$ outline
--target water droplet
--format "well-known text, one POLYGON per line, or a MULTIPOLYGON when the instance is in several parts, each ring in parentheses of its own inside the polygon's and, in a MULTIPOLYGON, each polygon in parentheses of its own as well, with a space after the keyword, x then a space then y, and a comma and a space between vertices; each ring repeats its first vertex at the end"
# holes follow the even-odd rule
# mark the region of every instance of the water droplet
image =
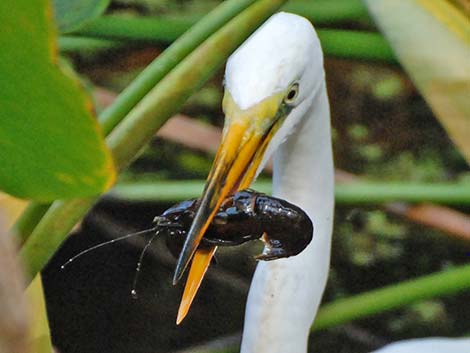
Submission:
POLYGON ((138 297, 137 291, 134 289, 131 290, 131 295, 133 299, 137 299, 138 297))

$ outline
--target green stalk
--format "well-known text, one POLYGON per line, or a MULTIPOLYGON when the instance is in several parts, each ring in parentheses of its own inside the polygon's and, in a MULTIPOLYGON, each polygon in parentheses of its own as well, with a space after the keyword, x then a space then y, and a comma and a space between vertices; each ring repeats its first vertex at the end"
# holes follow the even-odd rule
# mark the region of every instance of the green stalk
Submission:
MULTIPOLYGON (((460 184, 441 183, 427 184, 410 183, 406 184, 369 182, 356 182, 344 184, 337 184, 335 188, 336 203, 343 205, 377 204, 397 201, 406 202, 432 202, 444 204, 470 205, 470 185, 464 183, 460 184)), ((121 182, 110 192, 110 196, 132 201, 172 202, 193 198, 200 195, 204 184, 204 180, 170 181, 160 180, 156 181, 148 180, 144 181, 121 182)), ((253 187, 257 191, 271 193, 271 181, 256 181, 253 187)))
MULTIPOLYGON (((115 47, 123 44, 119 41, 157 43, 170 42, 185 30, 182 20, 174 20, 155 18, 127 18, 115 16, 104 16, 78 32, 82 36, 98 37, 102 39, 115 40, 120 40, 113 43, 115 47), (175 21, 174 25, 171 23, 175 21)), ((389 63, 397 63, 392 50, 387 42, 380 34, 371 32, 324 29, 317 29, 325 55, 330 56, 353 59, 381 61, 389 63)), ((73 43, 69 43, 64 49, 70 49, 73 43)), ((112 41, 101 44, 111 46, 112 41)), ((173 58, 175 54, 170 52, 169 58, 173 58)), ((98 45, 91 41, 90 46, 98 45)), ((77 48, 80 43, 76 42, 77 48)))
MULTIPOLYGON (((173 17, 153 17, 151 18, 139 17, 138 18, 110 15, 100 17, 75 31, 71 34, 81 36, 114 39, 128 38, 128 40, 145 41, 164 43, 170 43, 174 41, 199 20, 201 16, 197 15, 173 17)), ((290 2, 283 7, 283 10, 301 15, 309 19, 316 25, 358 20, 368 17, 366 9, 360 0, 318 0, 314 1, 302 1, 290 2)), ((239 1, 241 6, 247 7, 242 4, 247 1, 239 1)))
POLYGON ((325 55, 330 56, 351 59, 378 61, 395 64, 397 61, 393 52, 387 41, 378 33, 359 31, 336 30, 322 29, 324 30, 317 30, 325 55))
MULTIPOLYGON (((171 70, 193 50, 228 21, 252 4, 256 0, 230 0, 225 2, 216 8, 195 25, 169 47, 144 70, 116 99, 111 106, 104 110, 99 116, 99 120, 102 125, 104 135, 107 136, 112 130, 143 97, 171 70)), ((23 213, 18 221, 15 230, 20 239, 19 243, 22 244, 37 224, 41 217, 31 217, 29 213, 23 213)), ((89 45, 96 46, 97 42, 83 42, 91 38, 73 38, 67 37, 61 41, 67 50, 84 44, 89 45)), ((32 202, 29 208, 33 209, 38 208, 42 208, 43 215, 46 211, 46 206, 37 204, 32 202)), ((113 41, 107 41, 107 47, 113 43, 116 47, 123 44, 113 41)), ((59 45, 61 45, 60 38, 59 45)), ((100 45, 104 44, 102 41, 100 45)))
POLYGON ((93 51, 105 50, 118 49, 128 45, 122 42, 106 39, 102 39, 86 37, 65 36, 61 36, 58 40, 58 47, 62 53, 67 52, 88 51, 95 52, 93 51))
POLYGON ((283 8, 284 11, 295 13, 307 18, 316 25, 333 24, 356 21, 359 20, 368 19, 368 13, 364 5, 361 0, 308 0, 304 1, 289 1, 283 8))
POLYGON ((452 295, 470 287, 470 266, 466 265, 410 280, 347 298, 337 300, 332 303, 324 305, 320 310, 312 327, 312 331, 316 331, 339 325, 354 320, 362 318, 415 303, 424 300, 447 295, 452 295))
POLYGON ((336 186, 337 202, 343 204, 367 204, 400 201, 413 203, 416 202, 432 202, 451 205, 470 205, 470 185, 467 183, 435 183, 431 184, 403 183, 387 183, 365 182, 359 182, 352 184, 341 184, 336 186))
MULTIPOLYGON (((317 32, 321 42, 325 55, 328 56, 349 59, 376 61, 395 64, 397 63, 392 50, 387 42, 380 34, 371 32, 329 29, 318 29, 317 32)), ((96 40, 92 38, 82 37, 61 37, 62 41, 59 42, 61 51, 86 51, 91 50, 114 49, 127 45, 131 42, 135 44, 140 39, 140 43, 144 43, 142 38, 146 38, 150 32, 139 32, 134 30, 134 32, 125 32, 112 34, 119 40, 102 39, 104 40, 96 40), (136 35, 135 39, 131 38, 136 35)), ((158 42, 158 37, 153 37, 156 39, 147 42, 158 42)), ((141 19, 135 19, 137 23, 141 19)))
MULTIPOLYGON (((109 192, 108 196, 128 201, 141 202, 172 202, 186 200, 200 196, 204 186, 204 180, 198 180, 175 181, 161 180, 149 181, 142 181, 122 182, 117 185, 109 192)), ((271 193, 271 181, 257 181, 253 186, 258 192, 271 193)))
POLYGON ((64 201, 60 200, 53 202, 52 204, 24 243, 20 251, 19 255, 22 260, 24 267, 26 279, 28 283, 40 272, 47 263, 75 225, 79 222, 99 197, 83 199, 77 199, 64 201))
POLYGON ((21 246, 32 232, 41 219, 50 207, 50 204, 43 204, 36 202, 30 202, 12 228, 12 233, 16 238, 16 243, 21 246))
MULTIPOLYGON (((254 29, 281 6, 286 0, 259 0, 239 15, 230 21, 195 50, 162 80, 133 108, 122 122, 112 132, 106 140, 113 154, 117 168, 121 170, 130 163, 137 154, 153 136, 155 132, 172 114, 176 112, 187 97, 201 86, 210 76, 243 41, 251 34, 254 29)), ((56 201, 43 217, 21 249, 20 254, 25 266, 25 272, 29 278, 33 278, 46 264, 74 226, 86 213, 96 200, 96 198, 79 200, 56 201)))
MULTIPOLYGON (((129 41, 134 41, 158 43, 171 43, 175 41, 197 22, 198 18, 193 16, 184 18, 146 17, 128 17, 113 15, 102 16, 92 21, 75 32, 71 34, 83 37, 106 39, 120 39, 125 38, 129 41)), ((248 2, 253 4, 253 0, 248 2)))

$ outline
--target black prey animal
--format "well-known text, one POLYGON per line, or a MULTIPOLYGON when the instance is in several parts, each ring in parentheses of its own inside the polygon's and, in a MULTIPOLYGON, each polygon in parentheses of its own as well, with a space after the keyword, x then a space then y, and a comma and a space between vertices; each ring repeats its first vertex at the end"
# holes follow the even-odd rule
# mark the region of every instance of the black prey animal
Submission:
MULTIPOLYGON (((313 235, 313 225, 310 219, 302 209, 284 200, 248 189, 240 191, 225 199, 204 236, 200 246, 214 245, 221 246, 235 246, 252 240, 261 239, 265 242, 263 253, 257 256, 257 260, 272 260, 297 255, 310 243, 313 235)), ((177 256, 193 220, 199 204, 199 199, 193 199, 176 204, 154 219, 155 228, 161 230, 160 234, 168 234, 167 243, 173 254, 177 256)))
MULTIPOLYGON (((313 223, 302 209, 284 200, 263 194, 250 189, 246 189, 238 192, 225 199, 201 241, 199 247, 207 247, 211 245, 224 246, 235 246, 250 241, 260 239, 264 242, 263 252, 255 258, 266 261, 295 256, 305 249, 312 239, 313 235, 313 223)), ((142 261, 146 251, 156 237, 160 235, 166 236, 167 245, 173 255, 177 258, 194 218, 199 205, 200 199, 193 199, 178 203, 165 211, 162 215, 155 217, 153 228, 130 234, 96 245, 77 254, 61 266, 62 269, 79 257, 89 252, 106 245, 135 236, 154 233, 142 251, 138 261, 132 291, 133 297, 137 297, 136 286, 141 267, 142 261)))

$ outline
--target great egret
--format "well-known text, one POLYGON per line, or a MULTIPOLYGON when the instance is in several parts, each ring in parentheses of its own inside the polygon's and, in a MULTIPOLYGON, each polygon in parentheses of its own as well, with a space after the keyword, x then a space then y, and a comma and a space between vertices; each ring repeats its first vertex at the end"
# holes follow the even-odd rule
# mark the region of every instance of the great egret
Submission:
POLYGON ((226 117, 222 140, 204 190, 200 207, 189 232, 175 271, 174 282, 178 281, 192 256, 195 252, 177 320, 178 324, 184 317, 216 249, 197 250, 200 239, 224 198, 234 191, 248 187, 272 153, 274 158, 273 195, 286 200, 302 208, 314 222, 314 237, 309 246, 297 256, 258 264, 251 286, 247 304, 241 353, 306 353, 310 328, 318 308, 326 283, 329 268, 334 202, 334 180, 329 108, 323 66, 323 56, 319 40, 311 23, 302 17, 287 13, 278 13, 266 21, 228 60, 225 75, 225 91, 223 106, 226 117))
MULTIPOLYGON (((279 12, 263 24, 227 61, 225 79, 225 94, 223 104, 226 120, 223 139, 207 182, 200 207, 188 236, 175 276, 177 280, 197 246, 199 240, 223 198, 229 193, 249 185, 270 155, 274 152, 273 195, 300 206, 315 223, 315 234, 312 243, 299 255, 288 259, 259 264, 249 296, 243 346, 244 352, 305 352, 309 329, 320 301, 328 274, 334 199, 333 192, 333 166, 331 144, 329 110, 324 77, 322 53, 319 40, 310 22, 300 16, 279 12)), ((200 280, 203 275, 213 251, 195 255, 188 279, 178 321, 184 316, 200 280)))

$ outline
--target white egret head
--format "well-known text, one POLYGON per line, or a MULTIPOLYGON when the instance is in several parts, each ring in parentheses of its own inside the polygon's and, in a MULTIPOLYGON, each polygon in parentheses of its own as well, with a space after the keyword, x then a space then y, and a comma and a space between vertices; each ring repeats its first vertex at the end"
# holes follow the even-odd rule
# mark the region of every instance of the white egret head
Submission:
MULTIPOLYGON (((225 79, 226 101, 236 106, 238 111, 248 111, 254 107, 272 104, 278 114, 274 117, 264 116, 252 116, 253 121, 260 119, 264 121, 263 127, 273 124, 279 124, 279 129, 274 135, 265 154, 263 159, 266 160, 294 129, 297 124, 305 115, 306 110, 311 106, 314 96, 324 84, 323 57, 319 40, 313 27, 309 21, 300 16, 282 12, 273 16, 260 27, 229 59, 226 66, 225 79)), ((226 124, 230 123, 231 119, 227 119, 226 124)))

